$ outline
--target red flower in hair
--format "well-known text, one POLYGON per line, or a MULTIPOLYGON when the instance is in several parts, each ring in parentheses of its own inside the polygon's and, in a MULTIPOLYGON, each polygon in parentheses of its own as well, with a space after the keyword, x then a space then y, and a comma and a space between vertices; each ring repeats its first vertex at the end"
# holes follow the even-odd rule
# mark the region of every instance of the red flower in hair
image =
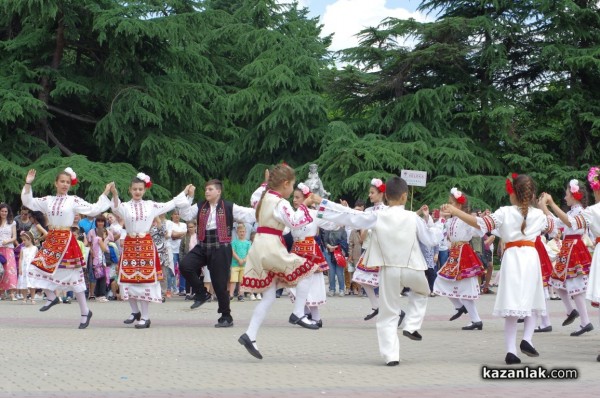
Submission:
POLYGON ((461 197, 456 198, 457 202, 462 205, 466 203, 466 196, 464 195, 459 196, 461 197))
POLYGON ((577 201, 581 201, 583 198, 583 193, 579 191, 577 192, 572 193, 573 198, 577 200, 577 201))
POLYGON ((505 186, 506 184, 506 192, 510 195, 514 193, 513 181, 518 177, 518 174, 516 173, 512 173, 511 176, 511 178, 507 178, 506 181, 505 186))

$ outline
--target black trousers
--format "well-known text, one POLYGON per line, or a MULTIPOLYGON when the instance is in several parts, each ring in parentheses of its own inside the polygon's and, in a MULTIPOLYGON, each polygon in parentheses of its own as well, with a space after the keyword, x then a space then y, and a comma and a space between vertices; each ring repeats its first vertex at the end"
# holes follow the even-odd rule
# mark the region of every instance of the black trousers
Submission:
POLYGON ((232 248, 230 244, 220 246, 216 248, 206 248, 205 244, 199 242, 180 262, 180 271, 186 281, 186 286, 191 286, 193 294, 204 295, 208 293, 204 286, 203 275, 200 275, 201 268, 206 265, 210 273, 212 283, 218 302, 218 313, 221 313, 223 317, 231 317, 229 293, 228 288, 231 272, 232 248))

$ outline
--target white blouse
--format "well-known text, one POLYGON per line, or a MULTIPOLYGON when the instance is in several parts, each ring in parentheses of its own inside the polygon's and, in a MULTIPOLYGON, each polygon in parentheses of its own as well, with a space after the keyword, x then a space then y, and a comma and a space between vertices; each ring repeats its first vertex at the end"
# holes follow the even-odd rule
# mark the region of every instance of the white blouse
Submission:
POLYGON ((313 209, 307 209, 313 221, 298 228, 292 229, 291 232, 294 239, 298 241, 303 240, 308 237, 313 237, 317 236, 319 232, 319 228, 326 230, 336 230, 340 228, 339 225, 332 222, 326 221, 320 218, 317 218, 317 211, 313 209))
MULTIPOLYGON (((600 203, 587 207, 582 213, 583 217, 585 218, 586 222, 589 226, 590 230, 595 237, 600 237, 600 203)), ((570 220, 572 224, 573 226, 573 221, 570 220)))
POLYGON ((522 234, 521 227, 523 220, 523 216, 520 210, 517 206, 505 206, 500 208, 489 216, 477 217, 477 222, 483 233, 492 232, 500 237, 504 242, 525 241, 535 242, 536 238, 543 232, 552 232, 553 224, 552 220, 539 209, 531 207, 528 210, 526 226, 522 234))
POLYGON ((71 227, 74 220, 75 214, 81 214, 87 216, 95 216, 105 211, 110 207, 111 203, 106 195, 102 194, 96 203, 91 204, 76 196, 64 195, 54 196, 50 195, 40 198, 34 198, 31 188, 27 194, 24 189, 21 194, 21 198, 23 205, 33 211, 40 211, 46 215, 48 219, 49 226, 58 227, 71 227))
POLYGON ((563 233, 563 237, 567 235, 583 235, 586 231, 586 227, 584 219, 584 208, 580 204, 576 204, 571 207, 567 214, 571 223, 571 227, 567 227, 558 217, 553 216, 553 219, 556 226, 555 228, 564 228, 563 233))
POLYGON ((159 203, 149 200, 131 200, 125 203, 119 202, 118 208, 111 204, 113 212, 124 220, 124 228, 127 234, 148 234, 154 219, 158 216, 174 209, 177 201, 185 200, 185 193, 182 192, 173 199, 165 203, 159 203))
POLYGON ((6 223, 4 226, 0 227, 0 247, 14 248, 14 244, 12 242, 6 246, 2 246, 2 242, 13 238, 12 233, 12 228, 17 226, 15 221, 14 221, 10 224, 6 223))
POLYGON ((484 231, 473 227, 469 225, 457 217, 451 217, 445 224, 447 233, 447 237, 450 242, 467 242, 471 240, 473 236, 477 236, 482 237, 485 233, 484 231))
MULTIPOLYGON (((181 218, 187 221, 195 220, 198 216, 198 208, 197 204, 192 205, 193 198, 189 198, 184 195, 183 200, 178 196, 176 199, 176 204, 179 209, 181 218)), ((255 209, 239 206, 237 204, 233 204, 233 215, 234 221, 252 224, 256 222, 255 213, 255 209)), ((210 204, 210 209, 209 218, 207 223, 206 230, 214 230, 217 228, 216 219, 216 209, 217 205, 210 204)))

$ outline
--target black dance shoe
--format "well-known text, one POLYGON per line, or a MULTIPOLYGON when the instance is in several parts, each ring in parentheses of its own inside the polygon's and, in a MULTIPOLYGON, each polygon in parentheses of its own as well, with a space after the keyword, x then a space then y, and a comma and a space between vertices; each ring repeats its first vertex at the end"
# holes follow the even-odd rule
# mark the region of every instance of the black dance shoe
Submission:
POLYGON ((469 325, 461 328, 463 329, 461 330, 473 330, 477 329, 478 330, 482 330, 483 325, 482 321, 478 321, 480 322, 473 322, 469 325))
POLYGON ((150 328, 151 323, 150 319, 140 319, 144 321, 144 323, 143 324, 139 324, 139 323, 135 325, 136 330, 137 329, 141 329, 150 328))
POLYGON ((400 327, 406 315, 406 314, 402 309, 399 317, 398 326, 399 327, 400 327))
POLYGON ((517 323, 524 323, 524 318, 519 318, 517 321, 517 323))
POLYGON ((298 325, 308 329, 314 330, 318 330, 319 326, 314 322, 308 320, 306 315, 300 318, 294 314, 292 313, 289 318, 289 323, 298 325))
POLYGON ((83 315, 81 316, 86 316, 86 322, 84 323, 80 323, 78 328, 80 329, 84 329, 88 327, 90 320, 92 316, 93 315, 91 310, 88 310, 88 314, 87 315, 83 315))
POLYGON ((199 307, 205 303, 211 301, 212 298, 210 294, 206 293, 203 295, 199 293, 197 293, 194 297, 194 303, 190 306, 191 310, 199 307))
POLYGON ((251 341, 247 334, 245 332, 238 340, 239 343, 244 346, 251 355, 258 359, 263 359, 263 357, 259 351, 254 347, 253 343, 257 342, 255 341, 251 341))
POLYGON ((597 357, 597 362, 600 362, 600 353, 597 357))
POLYGON ((378 314, 378 307, 377 309, 373 309, 373 312, 370 314, 364 317, 364 320, 367 321, 377 316, 378 314))
POLYGON ((505 362, 507 365, 520 364, 521 362, 521 360, 515 355, 509 352, 510 353, 507 353, 505 358, 505 362))
POLYGON ((129 318, 123 321, 124 324, 131 324, 135 321, 139 321, 141 318, 141 312, 136 312, 138 313, 132 313, 130 314, 134 317, 133 318, 129 318))
POLYGON ((562 326, 566 326, 571 324, 579 315, 578 311, 575 309, 573 309, 562 324, 562 326))
POLYGON ((389 361, 391 362, 387 362, 386 365, 387 366, 397 366, 399 365, 399 361, 389 361))
POLYGON ((570 336, 575 336, 573 337, 579 336, 585 333, 593 330, 594 328, 592 324, 593 323, 588 323, 587 325, 583 326, 577 331, 571 333, 570 336))
POLYGON ((53 306, 59 303, 60 303, 60 299, 58 297, 54 297, 56 298, 49 303, 49 304, 44 306, 39 309, 39 311, 43 312, 48 310, 53 306))
POLYGON ((543 328, 540 326, 537 327, 534 331, 535 333, 552 332, 552 327, 551 325, 543 328))
POLYGON ((530 357, 537 357, 540 355, 539 354, 531 344, 525 340, 522 340, 520 344, 520 351, 530 357))
POLYGON ((459 318, 461 315, 465 314, 469 313, 468 312, 464 306, 460 307, 462 308, 457 309, 457 313, 452 316, 452 317, 448 320, 453 321, 459 318))
POLYGON ((422 339, 422 336, 417 332, 419 331, 415 331, 411 333, 405 330, 404 332, 403 330, 403 335, 407 337, 412 340, 419 341, 423 340, 422 339))
POLYGON ((318 328, 322 328, 323 323, 322 322, 321 318, 320 320, 316 321, 316 326, 317 324, 318 328))
POLYGON ((232 327, 233 325, 233 321, 232 317, 223 317, 219 318, 217 323, 213 326, 216 328, 223 328, 232 327))

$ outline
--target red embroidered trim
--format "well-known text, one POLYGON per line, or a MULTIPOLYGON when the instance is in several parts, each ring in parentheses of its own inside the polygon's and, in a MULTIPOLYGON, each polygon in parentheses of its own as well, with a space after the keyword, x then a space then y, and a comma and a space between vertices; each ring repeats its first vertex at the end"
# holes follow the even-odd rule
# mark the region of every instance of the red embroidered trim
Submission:
POLYGON ((485 222, 488 232, 490 232, 495 229, 495 221, 489 216, 484 216, 483 219, 484 223, 485 222))
MULTIPOLYGON (((220 243, 231 243, 231 237, 228 233, 228 227, 224 201, 222 200, 217 204, 216 213, 217 234, 220 243)), ((198 242, 204 241, 206 234, 206 228, 210 214, 210 203, 205 202, 199 212, 198 217, 198 229, 197 233, 198 237, 198 242)))

